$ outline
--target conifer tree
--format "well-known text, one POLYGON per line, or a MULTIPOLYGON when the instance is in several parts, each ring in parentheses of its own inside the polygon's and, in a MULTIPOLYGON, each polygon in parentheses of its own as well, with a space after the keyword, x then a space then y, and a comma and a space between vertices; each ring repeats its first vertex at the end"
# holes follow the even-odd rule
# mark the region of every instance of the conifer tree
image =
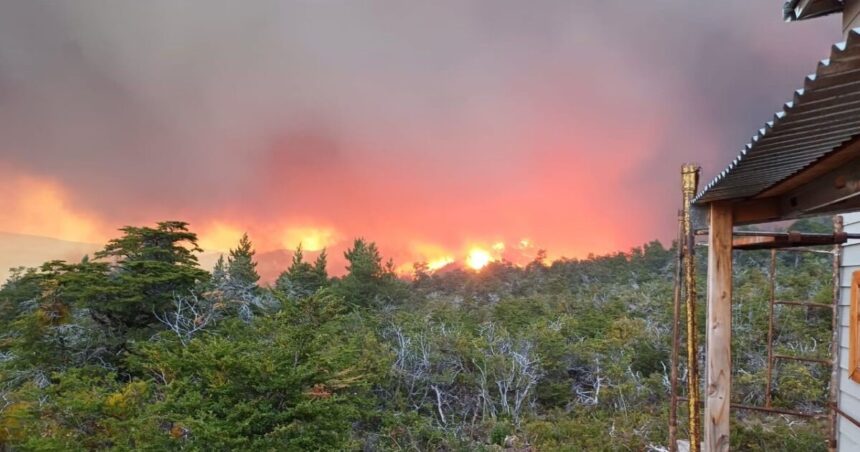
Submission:
POLYGON ((280 275, 276 283, 276 287, 291 298, 300 299, 308 297, 312 295, 321 288, 327 285, 328 279, 326 267, 327 261, 325 250, 318 256, 313 265, 305 261, 303 249, 300 243, 294 252, 291 265, 287 270, 280 275))
POLYGON ((382 264, 382 259, 375 243, 360 238, 355 240, 352 248, 346 251, 344 255, 348 262, 347 268, 348 274, 339 281, 338 291, 348 303, 360 306, 372 306, 380 303, 385 291, 386 272, 382 264))
POLYGON ((229 255, 227 261, 227 274, 232 284, 247 286, 256 285, 260 278, 256 270, 257 263, 253 259, 255 252, 246 232, 241 238, 236 248, 229 251, 229 255))
POLYGON ((328 282, 327 263, 327 250, 323 249, 317 257, 314 264, 314 272, 316 276, 317 280, 317 284, 321 287, 325 286, 328 282))
POLYGON ((216 262, 215 266, 213 268, 212 278, 213 284, 217 287, 222 286, 226 283, 227 279, 227 269, 223 254, 222 254, 216 262))
POLYGON ((104 249, 95 254, 96 259, 105 259, 111 262, 94 263, 90 262, 82 263, 67 273, 64 292, 87 308, 97 322, 110 330, 113 336, 120 338, 140 330, 142 335, 159 323, 154 314, 168 308, 175 294, 185 294, 194 289, 196 285, 209 279, 209 274, 200 268, 195 253, 201 251, 197 244, 197 235, 189 231, 187 223, 178 221, 159 222, 156 227, 125 227, 121 229, 124 235, 109 242, 104 249))

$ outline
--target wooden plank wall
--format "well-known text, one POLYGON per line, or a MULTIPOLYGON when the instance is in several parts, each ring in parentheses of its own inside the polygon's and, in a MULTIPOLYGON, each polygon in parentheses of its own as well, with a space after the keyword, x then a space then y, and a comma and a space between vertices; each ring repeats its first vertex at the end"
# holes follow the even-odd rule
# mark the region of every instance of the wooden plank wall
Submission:
MULTIPOLYGON (((840 278, 839 322, 840 328, 840 386, 839 403, 841 410, 848 414, 856 419, 860 419, 860 384, 849 379, 848 367, 849 353, 848 347, 849 339, 849 315, 851 298, 850 287, 853 271, 860 271, 860 240, 850 240, 843 246, 843 257, 840 278)), ((852 423, 840 416, 838 427, 837 443, 839 451, 860 451, 860 429, 852 423)), ((845 232, 854 233, 860 233, 860 213, 843 214, 845 232)))

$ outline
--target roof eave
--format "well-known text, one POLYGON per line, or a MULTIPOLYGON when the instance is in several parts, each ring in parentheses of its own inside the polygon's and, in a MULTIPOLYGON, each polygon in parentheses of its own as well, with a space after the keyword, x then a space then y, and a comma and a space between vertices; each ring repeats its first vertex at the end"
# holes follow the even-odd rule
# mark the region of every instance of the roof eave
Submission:
POLYGON ((840 0, 787 0, 784 4, 783 9, 784 19, 789 22, 810 19, 843 11, 844 3, 840 0))
POLYGON ((860 83, 860 27, 849 31, 845 41, 832 45, 830 56, 819 63, 814 73, 805 78, 803 88, 795 91, 791 101, 758 131, 732 162, 698 193, 693 202, 702 204, 719 200, 739 200, 751 198, 761 194, 837 150, 844 144, 860 135, 860 91, 856 91, 860 83))

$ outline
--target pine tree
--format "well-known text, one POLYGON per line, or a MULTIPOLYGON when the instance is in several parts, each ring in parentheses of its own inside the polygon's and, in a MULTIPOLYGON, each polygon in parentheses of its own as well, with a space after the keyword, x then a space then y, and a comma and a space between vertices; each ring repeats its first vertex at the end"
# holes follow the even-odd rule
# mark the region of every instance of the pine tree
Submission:
POLYGON ((339 293, 348 303, 366 307, 380 304, 385 292, 386 272, 382 264, 382 259, 375 243, 360 238, 355 240, 352 248, 346 251, 344 255, 348 262, 347 268, 348 274, 340 280, 337 286, 339 293))
POLYGON ((260 278, 256 270, 257 263, 253 259, 255 252, 246 232, 240 240, 236 248, 230 250, 227 262, 227 274, 232 285, 255 286, 260 278))
POLYGON ((348 276, 358 280, 367 282, 381 277, 383 272, 382 259, 374 241, 369 243, 360 237, 354 241, 353 248, 348 250, 344 255, 349 263, 347 267, 348 276))
POLYGON ((301 243, 299 244, 294 253, 290 267, 280 275, 276 283, 276 288, 280 290, 289 297, 295 299, 301 299, 306 298, 312 295, 321 288, 326 286, 328 282, 327 269, 326 271, 327 259, 324 249, 312 265, 304 260, 304 255, 301 243))
POLYGON ((314 272, 317 278, 317 284, 322 287, 328 284, 327 261, 327 253, 326 249, 323 249, 318 256, 315 261, 314 266, 314 272))
POLYGON ((217 261, 213 269, 212 276, 212 280, 213 284, 217 287, 222 286, 226 283, 227 279, 227 269, 223 254, 222 253, 217 261))
POLYGON ((154 313, 163 311, 170 305, 175 294, 187 294, 199 283, 207 281, 210 277, 208 273, 200 268, 195 253, 201 251, 197 244, 197 235, 189 231, 187 223, 176 221, 159 222, 156 227, 124 227, 122 237, 110 241, 103 250, 95 254, 96 259, 105 259, 109 262, 96 263, 90 262, 82 263, 67 273, 64 292, 73 297, 84 307, 89 308, 92 317, 101 325, 111 330, 113 335, 120 337, 139 331, 144 335, 159 323, 154 313))

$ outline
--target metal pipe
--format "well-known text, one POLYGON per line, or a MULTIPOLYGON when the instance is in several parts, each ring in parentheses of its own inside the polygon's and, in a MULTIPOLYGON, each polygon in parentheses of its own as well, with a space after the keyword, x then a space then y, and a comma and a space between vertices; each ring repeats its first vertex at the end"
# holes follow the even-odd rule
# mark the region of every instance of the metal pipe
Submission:
MULTIPOLYGON (((779 408, 755 406, 735 403, 731 403, 731 407, 744 410, 756 411, 788 415, 802 417, 808 417, 815 418, 827 416, 827 413, 815 413, 795 411, 779 408)), ((689 400, 687 397, 679 397, 679 400, 689 400)), ((703 404, 705 402, 700 401, 699 404, 703 404)))
POLYGON ((691 206, 698 185, 699 167, 691 164, 686 164, 682 168, 683 215, 684 243, 684 260, 686 295, 687 356, 688 372, 688 391, 690 452, 699 452, 700 448, 699 415, 699 383, 696 314, 696 289, 695 284, 694 237, 692 225, 691 206))
POLYGON ((831 309, 834 307, 830 304, 819 303, 805 302, 783 301, 775 301, 774 304, 779 305, 798 306, 802 307, 815 308, 824 308, 831 309))
MULTIPOLYGON (((831 357, 832 364, 829 396, 831 408, 829 422, 829 438, 828 447, 831 452, 837 450, 837 431, 838 419, 837 414, 839 410, 838 405, 840 361, 839 353, 840 347, 840 334, 838 317, 840 292, 840 274, 842 247, 838 242, 833 249, 832 269, 833 287, 832 317, 831 322, 832 326, 831 357)), ((837 215, 833 217, 834 229, 834 234, 844 234, 843 218, 837 215)), ((856 423, 853 418, 849 418, 852 422, 856 423)))
POLYGON ((776 250, 771 250, 771 256, 769 276, 769 289, 770 293, 769 304, 769 317, 767 343, 767 358, 766 379, 765 402, 765 407, 770 408, 772 404, 772 373, 774 360, 773 351, 774 314, 774 309, 776 294, 776 250))
MULTIPOLYGON (((781 252, 798 252, 813 253, 833 255, 833 252, 828 250, 821 250, 809 248, 805 246, 795 247, 794 245, 788 244, 787 247, 770 248, 773 249, 777 249, 781 252)), ((702 247, 708 247, 708 243, 699 242, 694 245, 702 247)), ((753 251, 752 249, 747 251, 753 251)))
POLYGON ((807 362, 817 363, 830 365, 833 362, 829 359, 818 358, 795 356, 778 354, 774 354, 773 357, 774 360, 789 360, 807 362))
POLYGON ((843 411, 836 405, 832 405, 831 407, 834 412, 840 415, 853 424, 859 428, 860 428, 860 421, 849 415, 843 411))
POLYGON ((821 250, 803 247, 799 247, 795 248, 778 248, 782 252, 804 252, 809 253, 828 254, 828 255, 832 254, 832 251, 826 250, 821 250))
POLYGON ((675 281, 673 303, 673 338, 671 356, 670 383, 671 388, 670 399, 669 426, 669 452, 677 452, 677 414, 678 392, 678 379, 680 336, 680 306, 682 278, 684 230, 684 222, 683 211, 678 211, 678 238, 676 244, 676 258, 675 281))
MULTIPOLYGON (((860 239, 860 233, 845 233, 841 231, 830 233, 807 233, 796 231, 789 231, 785 232, 775 231, 755 231, 748 230, 744 231, 733 231, 733 236, 754 237, 782 237, 789 238, 795 236, 800 238, 804 237, 817 238, 829 238, 833 237, 849 239, 860 239)), ((709 234, 709 229, 696 229, 695 234, 699 236, 705 236, 709 234)))

